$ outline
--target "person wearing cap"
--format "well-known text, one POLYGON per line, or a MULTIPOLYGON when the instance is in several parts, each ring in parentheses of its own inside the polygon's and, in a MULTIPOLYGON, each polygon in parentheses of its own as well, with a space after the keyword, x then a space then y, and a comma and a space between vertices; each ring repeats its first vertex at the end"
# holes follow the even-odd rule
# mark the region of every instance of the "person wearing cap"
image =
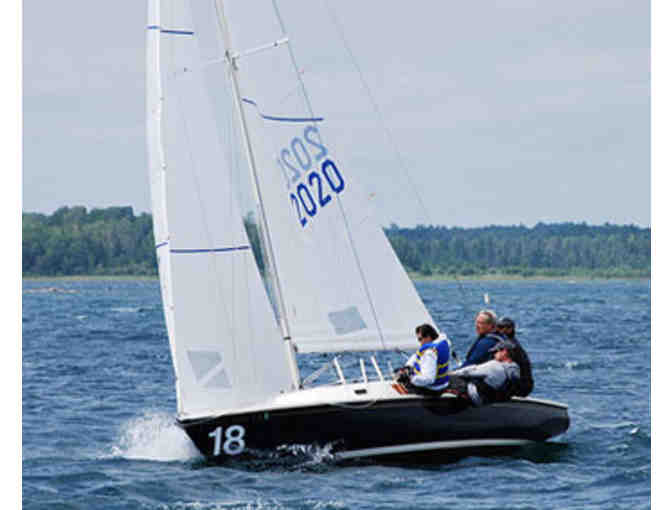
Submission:
POLYGON ((506 400, 511 396, 511 389, 515 382, 520 376, 519 366, 513 361, 511 354, 516 345, 505 339, 489 350, 494 354, 494 359, 481 364, 464 367, 448 373, 451 379, 451 388, 464 388, 466 382, 466 393, 474 406, 478 407, 492 402, 506 400))
POLYGON ((534 386, 531 363, 525 350, 520 343, 516 336, 515 327, 515 322, 507 316, 497 320, 496 325, 497 333, 515 344, 516 347, 512 353, 513 360, 519 365, 520 371, 520 377, 513 391, 514 395, 525 397, 529 395, 532 391, 534 386))
POLYGON ((515 343, 519 343, 515 337, 515 322, 508 317, 504 317, 497 319, 496 324, 496 330, 497 334, 510 340, 515 343))
POLYGON ((473 343, 468 351, 464 362, 462 363, 461 368, 469 366, 483 363, 492 359, 493 355, 491 349, 504 338, 498 335, 496 331, 496 324, 497 318, 494 312, 487 310, 481 310, 477 315, 475 321, 475 327, 478 337, 473 343))
POLYGON ((415 331, 420 347, 408 360, 406 364, 397 374, 397 380, 409 390, 419 394, 436 395, 440 394, 450 383, 448 372, 450 353, 450 347, 444 335, 440 337, 434 327, 428 324, 423 324, 416 327, 415 331))

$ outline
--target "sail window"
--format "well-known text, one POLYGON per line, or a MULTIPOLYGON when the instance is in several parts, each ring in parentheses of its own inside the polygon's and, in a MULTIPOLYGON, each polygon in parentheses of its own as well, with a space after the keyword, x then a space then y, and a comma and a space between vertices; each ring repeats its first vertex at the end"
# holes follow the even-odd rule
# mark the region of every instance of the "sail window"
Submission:
POLYGON ((218 352, 212 351, 198 351, 188 350, 187 354, 197 380, 201 380, 214 368, 222 361, 222 357, 218 352))
POLYGON ((337 335, 342 335, 368 328, 362 317, 357 307, 352 306, 343 310, 330 312, 328 314, 329 319, 337 335))
POLYGON ((206 388, 221 387, 230 388, 231 386, 227 373, 223 367, 219 367, 220 369, 213 374, 213 370, 221 364, 223 359, 220 353, 215 351, 202 351, 188 350, 187 354, 194 373, 198 382, 203 383, 206 388))
POLYGON ((224 368, 223 368, 213 376, 205 385, 206 388, 230 388, 231 386, 229 379, 226 372, 224 368))

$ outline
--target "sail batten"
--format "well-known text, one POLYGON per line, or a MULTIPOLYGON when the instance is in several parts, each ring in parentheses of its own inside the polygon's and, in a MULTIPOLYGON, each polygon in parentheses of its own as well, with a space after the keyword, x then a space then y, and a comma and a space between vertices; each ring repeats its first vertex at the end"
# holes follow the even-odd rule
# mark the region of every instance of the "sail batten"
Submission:
POLYGON ((242 246, 237 246, 217 248, 204 248, 182 249, 170 249, 170 253, 181 253, 185 254, 194 253, 219 253, 236 251, 245 250, 250 250, 252 246, 248 245, 242 246))

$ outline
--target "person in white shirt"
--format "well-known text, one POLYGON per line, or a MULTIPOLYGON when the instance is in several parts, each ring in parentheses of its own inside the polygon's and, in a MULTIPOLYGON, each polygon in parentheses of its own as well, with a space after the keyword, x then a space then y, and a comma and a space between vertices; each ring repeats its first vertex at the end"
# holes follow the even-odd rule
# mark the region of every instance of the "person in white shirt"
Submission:
POLYGON ((428 324, 421 324, 415 330, 420 347, 408 360, 405 366, 398 374, 398 381, 411 391, 422 394, 440 394, 448 387, 450 380, 448 373, 450 354, 450 347, 444 336, 439 336, 434 327, 428 324))
POLYGON ((472 403, 477 407, 489 403, 506 399, 510 396, 507 392, 515 380, 520 378, 520 368, 512 359, 511 354, 516 345, 507 340, 500 342, 490 350, 494 353, 494 359, 478 365, 472 365, 447 373, 451 380, 451 388, 463 388, 466 381, 466 391, 472 403))

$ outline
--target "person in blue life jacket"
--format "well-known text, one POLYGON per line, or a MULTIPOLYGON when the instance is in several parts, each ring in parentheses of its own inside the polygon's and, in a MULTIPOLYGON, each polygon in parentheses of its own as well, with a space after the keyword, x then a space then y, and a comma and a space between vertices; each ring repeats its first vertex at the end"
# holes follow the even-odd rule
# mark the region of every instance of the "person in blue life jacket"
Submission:
POLYGON ((440 395, 450 382, 448 375, 450 352, 450 347, 445 337, 440 337, 434 327, 428 324, 423 324, 416 327, 416 337, 420 345, 419 349, 409 358, 404 367, 397 372, 397 381, 402 384, 410 392, 431 396, 440 395))
POLYGON ((494 402, 506 401, 513 395, 516 384, 520 377, 520 369, 518 365, 512 358, 512 353, 517 346, 508 339, 500 342, 490 350, 495 358, 480 364, 467 366, 448 373, 451 382, 449 390, 469 399, 472 405, 479 407, 494 402))
POLYGON ((480 364, 493 359, 493 353, 492 349, 505 338, 497 334, 496 329, 497 318, 494 312, 490 310, 481 310, 477 315, 475 321, 475 327, 478 337, 473 343, 467 353, 465 360, 460 367, 461 368, 472 365, 480 364))

